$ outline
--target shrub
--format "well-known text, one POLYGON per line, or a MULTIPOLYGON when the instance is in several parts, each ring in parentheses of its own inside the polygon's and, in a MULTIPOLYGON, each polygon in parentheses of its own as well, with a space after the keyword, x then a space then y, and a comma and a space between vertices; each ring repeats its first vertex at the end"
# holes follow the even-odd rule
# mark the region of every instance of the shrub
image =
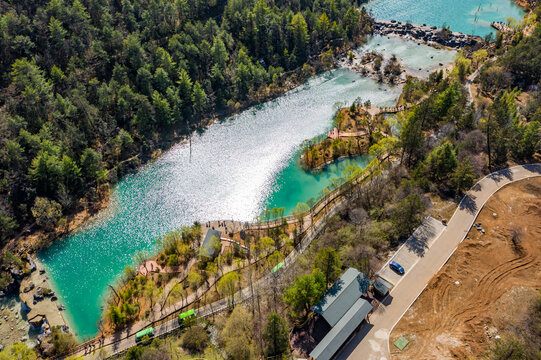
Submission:
POLYGON ((179 262, 178 261, 178 256, 176 254, 172 254, 168 256, 167 266, 171 267, 175 267, 178 266, 179 262))
POLYGON ((192 353, 200 353, 204 351, 208 347, 209 341, 209 337, 205 329, 201 325, 197 325, 191 327, 186 330, 181 339, 181 346, 192 353))
POLYGON ((9 284, 13 281, 13 279, 10 273, 6 272, 0 274, 0 290, 3 290, 7 288, 9 284))
POLYGON ((53 334, 51 342, 54 347, 55 354, 59 355, 64 354, 70 351, 75 348, 78 344, 78 342, 74 336, 69 333, 64 333, 60 328, 56 327, 52 329, 53 334))
POLYGON ((41 197, 37 197, 35 201, 34 205, 31 209, 32 214, 36 220, 37 224, 47 230, 53 230, 61 216, 61 208, 60 204, 53 200, 41 197))

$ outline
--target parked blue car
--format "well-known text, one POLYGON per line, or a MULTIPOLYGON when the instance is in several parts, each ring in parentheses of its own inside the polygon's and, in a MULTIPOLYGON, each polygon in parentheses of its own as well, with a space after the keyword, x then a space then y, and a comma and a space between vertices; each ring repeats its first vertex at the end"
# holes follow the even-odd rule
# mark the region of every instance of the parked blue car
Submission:
POLYGON ((405 272, 404 268, 399 264, 394 261, 391 261, 389 264, 390 268, 397 273, 401 275, 403 275, 405 272))

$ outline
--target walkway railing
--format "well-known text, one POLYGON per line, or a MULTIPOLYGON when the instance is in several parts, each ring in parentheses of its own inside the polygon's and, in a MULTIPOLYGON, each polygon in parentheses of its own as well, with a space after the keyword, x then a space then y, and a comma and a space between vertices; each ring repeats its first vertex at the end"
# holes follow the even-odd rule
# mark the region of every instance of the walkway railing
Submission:
MULTIPOLYGON (((381 168, 376 169, 371 169, 367 172, 363 172, 356 177, 339 185, 315 203, 315 205, 306 213, 305 218, 309 217, 310 220, 319 216, 324 212, 323 216, 314 224, 310 223, 305 230, 301 229, 303 235, 301 241, 288 255, 284 260, 284 265, 283 269, 294 263, 298 256, 304 252, 311 242, 325 227, 327 217, 334 215, 345 200, 345 195, 356 186, 360 184, 366 179, 370 178, 377 172, 381 172, 381 168), (327 209, 328 205, 334 203, 331 208, 327 209)), ((174 310, 164 315, 160 318, 149 322, 140 322, 142 328, 152 326, 163 321, 169 317, 175 315, 190 306, 201 301, 204 296, 212 287, 214 283, 188 304, 181 305, 178 309, 173 305, 174 310)), ((227 310, 227 303, 226 299, 222 299, 211 304, 206 305, 196 310, 199 316, 206 317, 227 310)), ((114 355, 128 349, 118 346, 123 342, 135 336, 136 328, 130 334, 124 337, 115 339, 106 344, 105 342, 98 347, 103 347, 112 346, 114 350, 110 355, 114 355)), ((290 224, 299 221, 293 216, 288 216, 263 223, 253 223, 250 225, 256 225, 270 228, 274 223, 274 227, 281 225, 285 219, 290 224)), ((80 345, 71 352, 58 358, 64 359, 71 355, 83 352, 84 349, 90 345, 100 344, 99 340, 93 339, 80 345)), ((234 294, 237 298, 237 302, 244 302, 252 296, 248 297, 249 288, 245 288, 234 294)), ((267 273, 264 277, 260 278, 253 286, 262 286, 270 279, 274 276, 274 273, 267 273)), ((169 323, 175 320, 169 320, 167 330, 163 335, 179 328, 174 324, 169 323)), ((267 258, 266 256, 255 261, 251 265, 267 258)), ((389 159, 389 155, 381 160, 382 163, 389 159)), ((307 224, 306 220, 302 219, 304 223, 307 224)))

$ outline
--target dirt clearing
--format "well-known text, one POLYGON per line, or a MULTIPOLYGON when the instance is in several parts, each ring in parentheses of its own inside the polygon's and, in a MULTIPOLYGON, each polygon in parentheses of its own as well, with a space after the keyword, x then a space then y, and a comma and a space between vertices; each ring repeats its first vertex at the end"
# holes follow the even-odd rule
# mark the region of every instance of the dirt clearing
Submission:
POLYGON ((468 235, 449 260, 429 283, 426 289, 395 327, 390 338, 392 359, 462 359, 482 354, 497 335, 518 321, 536 296, 536 290, 541 289, 541 178, 532 178, 509 185, 492 196, 480 213, 475 223, 481 223, 480 227, 472 227, 468 235), (402 352, 391 344, 403 335, 410 342, 402 352))

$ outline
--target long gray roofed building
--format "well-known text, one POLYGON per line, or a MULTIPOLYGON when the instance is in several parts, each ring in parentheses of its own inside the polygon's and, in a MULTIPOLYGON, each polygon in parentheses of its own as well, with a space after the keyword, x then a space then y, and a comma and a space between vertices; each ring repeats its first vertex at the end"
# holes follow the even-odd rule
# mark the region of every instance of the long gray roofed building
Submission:
POLYGON ((311 310, 321 315, 332 328, 313 350, 310 354, 311 358, 319 360, 326 360, 331 359, 336 352, 373 309, 372 305, 361 297, 368 289, 371 283, 369 278, 359 271, 353 268, 349 268, 333 285, 323 297, 319 303, 311 308, 311 310))
POLYGON ((370 279, 366 275, 354 268, 349 268, 333 285, 327 292, 317 305, 313 306, 311 310, 323 316, 330 326, 335 326, 357 299, 367 291, 371 283, 370 279))
POLYGON ((314 349, 310 354, 311 358, 319 360, 330 360, 332 357, 372 310, 373 308, 369 302, 359 297, 356 302, 350 307, 344 315, 314 349))

